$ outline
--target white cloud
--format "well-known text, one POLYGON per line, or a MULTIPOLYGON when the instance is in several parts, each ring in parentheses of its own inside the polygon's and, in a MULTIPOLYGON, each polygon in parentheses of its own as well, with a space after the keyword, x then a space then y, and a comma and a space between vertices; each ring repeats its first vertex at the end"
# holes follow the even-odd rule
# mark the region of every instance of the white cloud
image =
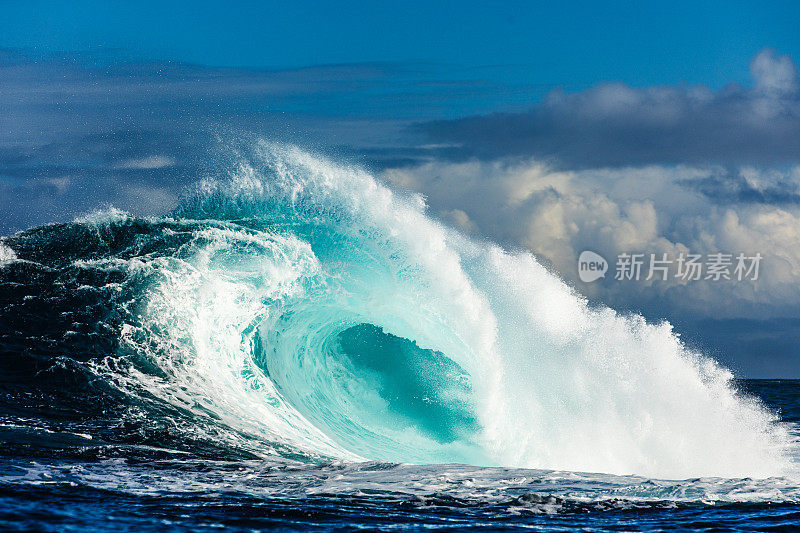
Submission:
POLYGON ((796 63, 787 55, 777 55, 773 49, 764 49, 751 60, 752 87, 731 83, 717 90, 703 85, 691 86, 686 85, 634 87, 618 82, 609 82, 577 92, 555 89, 541 102, 522 112, 493 113, 423 123, 416 127, 430 143, 452 143, 461 147, 441 152, 446 156, 475 157, 489 160, 507 156, 537 157, 543 160, 555 160, 570 168, 586 168, 673 163, 740 165, 744 164, 781 165, 796 161, 800 148, 800 85, 796 63))
POLYGON ((130 159, 123 161, 116 165, 116 168, 121 169, 147 170, 165 168, 173 166, 176 164, 176 160, 171 157, 160 155, 153 155, 147 157, 130 159))
POLYGON ((798 92, 798 72, 797 67, 789 55, 777 55, 773 49, 766 49, 755 55, 750 64, 750 70, 758 89, 766 93, 781 96, 792 95, 798 92))
POLYGON ((728 178, 758 194, 778 184, 799 184, 800 169, 783 172, 746 168, 730 177, 721 167, 650 167, 553 172, 539 161, 500 160, 488 162, 473 161, 464 163, 430 162, 414 167, 385 170, 383 177, 386 181, 424 194, 434 214, 461 228, 515 246, 531 250, 584 293, 615 305, 628 306, 657 301, 671 310, 688 311, 694 316, 721 318, 792 315, 797 312, 800 295, 800 209, 793 201, 778 205, 762 202, 721 202, 697 184, 711 183, 716 186, 728 178), (668 253, 674 258, 681 252, 708 254, 717 252, 763 254, 760 276, 756 282, 683 281, 679 280, 627 282, 611 280, 587 285, 577 280, 577 256, 586 249, 603 254, 613 267, 618 253, 668 253))

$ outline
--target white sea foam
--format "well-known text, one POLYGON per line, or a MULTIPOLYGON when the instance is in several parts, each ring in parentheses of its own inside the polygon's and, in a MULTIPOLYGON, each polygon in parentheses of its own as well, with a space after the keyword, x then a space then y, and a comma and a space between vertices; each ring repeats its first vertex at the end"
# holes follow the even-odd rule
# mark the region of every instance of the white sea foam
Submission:
POLYGON ((18 259, 15 251, 0 240, 0 265, 4 264, 9 263, 18 259))
POLYGON ((421 462, 469 462, 474 464, 642 475, 672 479, 703 476, 764 477, 793 474, 792 439, 785 428, 757 402, 736 393, 729 372, 711 360, 685 349, 668 324, 649 325, 639 316, 622 316, 608 308, 595 309, 527 253, 509 253, 493 245, 472 241, 427 216, 420 198, 399 197, 362 170, 341 166, 296 149, 263 143, 254 157, 241 163, 229 181, 209 182, 178 213, 187 219, 248 220, 246 225, 219 223, 197 231, 178 256, 151 261, 152 281, 145 296, 146 308, 140 323, 127 325, 124 342, 143 351, 166 373, 161 379, 133 373, 123 379, 179 406, 216 416, 225 427, 310 456, 421 462), (426 370, 454 404, 469 406, 478 424, 454 441, 430 433, 410 415, 398 415, 382 386, 388 378, 379 369, 361 370, 337 352, 336 335, 357 324, 370 324, 448 357, 463 371, 470 398, 459 398, 436 367, 426 370))

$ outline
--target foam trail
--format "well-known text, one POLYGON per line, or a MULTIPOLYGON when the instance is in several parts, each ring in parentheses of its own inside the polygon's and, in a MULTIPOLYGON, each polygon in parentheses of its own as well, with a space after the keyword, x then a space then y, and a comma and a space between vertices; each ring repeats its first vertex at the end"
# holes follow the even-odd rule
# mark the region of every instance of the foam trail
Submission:
POLYGON ((17 257, 15 253, 11 248, 7 246, 0 239, 0 265, 13 261, 17 260, 17 257))
POLYGON ((422 198, 398 196, 361 169, 338 165, 296 148, 263 143, 231 171, 231 179, 205 182, 172 215, 192 238, 174 255, 125 266, 148 273, 142 313, 124 329, 127 349, 140 352, 163 372, 159 378, 131 371, 115 377, 122 387, 142 387, 166 401, 217 417, 227 427, 272 444, 270 450, 319 458, 367 459, 427 463, 463 462, 472 464, 647 475, 661 478, 775 476, 792 472, 789 432, 756 401, 736 394, 730 373, 709 359, 685 349, 668 324, 649 325, 639 316, 624 317, 607 308, 595 309, 527 253, 509 253, 493 245, 473 241, 427 216, 422 198))

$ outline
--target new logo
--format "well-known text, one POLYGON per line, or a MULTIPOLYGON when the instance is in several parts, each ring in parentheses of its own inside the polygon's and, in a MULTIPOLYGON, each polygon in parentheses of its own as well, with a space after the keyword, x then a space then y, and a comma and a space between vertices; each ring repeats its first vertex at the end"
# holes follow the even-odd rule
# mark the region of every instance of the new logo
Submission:
POLYGON ((596 253, 588 250, 581 253, 578 260, 578 274, 581 281, 586 282, 592 282, 604 276, 608 269, 608 263, 603 257, 596 253))

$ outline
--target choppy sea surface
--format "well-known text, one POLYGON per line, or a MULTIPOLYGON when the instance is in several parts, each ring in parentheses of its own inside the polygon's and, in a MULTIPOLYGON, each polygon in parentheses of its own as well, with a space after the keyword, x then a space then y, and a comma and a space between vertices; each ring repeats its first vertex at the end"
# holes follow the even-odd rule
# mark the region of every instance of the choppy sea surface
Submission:
POLYGON ((394 193, 367 173, 294 148, 259 142, 224 178, 199 182, 168 217, 143 219, 110 209, 67 223, 40 227, 0 239, 0 529, 48 531, 385 530, 422 529, 526 529, 550 531, 635 531, 640 530, 795 531, 800 523, 799 427, 800 382, 787 380, 738 380, 711 359, 687 349, 667 324, 651 325, 641 318, 593 306, 529 255, 473 240, 427 216, 422 198, 394 193))

